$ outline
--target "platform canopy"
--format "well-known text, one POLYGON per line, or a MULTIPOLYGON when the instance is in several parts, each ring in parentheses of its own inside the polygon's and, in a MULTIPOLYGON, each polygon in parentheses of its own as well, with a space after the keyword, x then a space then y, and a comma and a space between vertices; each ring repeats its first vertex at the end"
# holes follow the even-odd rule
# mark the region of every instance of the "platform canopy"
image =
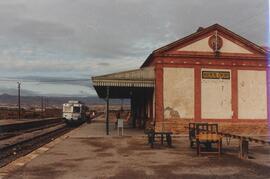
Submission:
POLYGON ((108 91, 107 91, 109 88, 109 97, 112 98, 130 98, 131 95, 134 90, 139 91, 144 89, 145 91, 145 88, 149 88, 153 89, 155 85, 155 76, 154 67, 145 67, 147 68, 143 68, 127 71, 126 71, 115 73, 99 76, 92 77, 92 79, 93 85, 97 93, 100 98, 106 98, 107 96, 108 91))

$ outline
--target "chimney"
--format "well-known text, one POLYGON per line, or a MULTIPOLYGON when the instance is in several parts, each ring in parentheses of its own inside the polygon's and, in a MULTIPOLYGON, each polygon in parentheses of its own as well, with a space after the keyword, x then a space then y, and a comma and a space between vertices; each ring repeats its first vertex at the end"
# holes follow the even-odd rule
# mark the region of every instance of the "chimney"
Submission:
POLYGON ((203 27, 199 27, 196 32, 200 32, 201 31, 205 29, 203 27))

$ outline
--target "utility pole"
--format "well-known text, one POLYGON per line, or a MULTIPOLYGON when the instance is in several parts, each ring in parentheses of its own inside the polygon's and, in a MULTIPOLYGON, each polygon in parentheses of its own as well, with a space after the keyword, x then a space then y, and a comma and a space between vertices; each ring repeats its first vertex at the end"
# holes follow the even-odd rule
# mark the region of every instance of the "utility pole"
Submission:
POLYGON ((43 104, 44 102, 44 115, 46 118, 46 112, 47 102, 46 104, 47 99, 45 95, 43 102, 44 100, 43 104))
POLYGON ((19 82, 17 82, 18 86, 18 118, 20 121, 21 117, 21 108, 20 97, 20 93, 21 83, 19 82))
POLYGON ((44 100, 44 114, 46 117, 46 113, 47 103, 47 97, 45 95, 44 100))
POLYGON ((45 112, 46 109, 46 97, 43 97, 43 106, 45 112))
POLYGON ((43 118, 43 107, 44 109, 43 100, 43 96, 41 96, 41 118, 43 118))
POLYGON ((48 97, 45 97, 45 107, 44 112, 45 114, 44 114, 46 118, 46 109, 48 108, 48 102, 47 104, 48 100, 48 97))
POLYGON ((106 92, 107 92, 106 97, 106 134, 109 135, 109 87, 107 87, 106 92))

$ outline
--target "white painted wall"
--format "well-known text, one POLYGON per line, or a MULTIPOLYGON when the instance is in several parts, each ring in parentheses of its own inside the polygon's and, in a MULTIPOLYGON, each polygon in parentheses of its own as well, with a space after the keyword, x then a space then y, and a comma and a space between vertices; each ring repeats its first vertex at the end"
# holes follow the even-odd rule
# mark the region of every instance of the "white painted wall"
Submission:
MULTIPOLYGON (((201 105, 202 119, 231 119, 233 114, 232 112, 231 97, 231 79, 223 79, 201 79, 201 105)), ((229 71, 231 75, 231 70, 221 69, 202 69, 202 71, 229 71)))
POLYGON ((241 119, 267 119, 267 101, 266 76, 266 72, 264 71, 258 71, 242 70, 238 70, 238 118, 241 119))
POLYGON ((164 99, 164 118, 176 118, 177 115, 173 115, 172 113, 177 114, 182 118, 190 118, 190 119, 194 118, 194 69, 192 68, 164 68, 164 85, 163 89, 164 99))
POLYGON ((185 51, 200 52, 213 52, 213 51, 208 44, 209 37, 208 37, 206 38, 205 38, 190 44, 190 45, 185 46, 177 50, 178 51, 185 51))
POLYGON ((249 51, 235 43, 223 37, 221 37, 223 41, 223 45, 221 49, 220 48, 220 52, 233 53, 251 54, 254 54, 250 51, 249 51))
MULTIPOLYGON (((182 51, 199 52, 212 52, 214 51, 210 48, 208 43, 210 36, 205 38, 188 45, 181 48, 176 51, 182 51)), ((221 49, 220 48, 220 52, 231 53, 237 53, 248 54, 252 54, 252 52, 231 41, 221 36, 219 37, 221 37, 223 41, 223 45, 221 49)))

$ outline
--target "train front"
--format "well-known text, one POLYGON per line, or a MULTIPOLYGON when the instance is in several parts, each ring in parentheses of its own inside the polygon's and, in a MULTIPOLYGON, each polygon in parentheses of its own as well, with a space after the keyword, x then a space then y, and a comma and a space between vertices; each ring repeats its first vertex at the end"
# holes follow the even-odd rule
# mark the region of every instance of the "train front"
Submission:
POLYGON ((70 101, 67 103, 63 104, 63 119, 64 119, 66 123, 75 123, 82 122, 84 121, 83 108, 83 104, 77 101, 70 101))

